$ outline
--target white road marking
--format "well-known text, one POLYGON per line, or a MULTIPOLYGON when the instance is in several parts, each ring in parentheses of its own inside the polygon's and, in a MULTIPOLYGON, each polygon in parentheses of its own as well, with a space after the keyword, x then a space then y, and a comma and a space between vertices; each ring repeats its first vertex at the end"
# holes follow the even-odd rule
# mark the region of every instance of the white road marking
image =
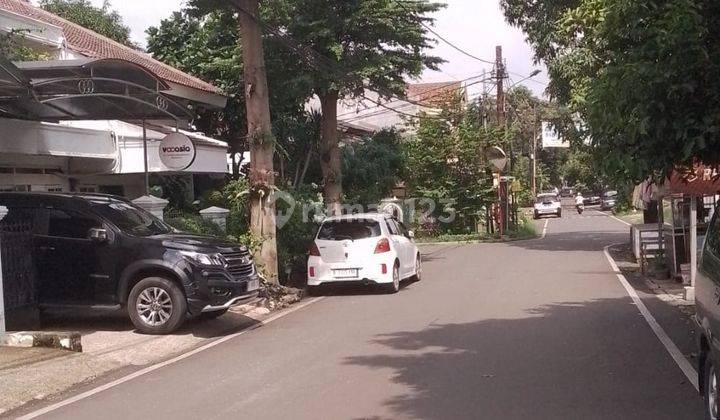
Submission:
POLYGON ((543 229, 541 234, 540 239, 544 239, 547 233, 548 223, 549 225, 549 219, 545 219, 545 221, 543 229))
POLYGON ((604 214, 608 217, 615 220, 628 226, 632 226, 632 224, 628 222, 618 218, 615 216, 610 214, 604 213, 602 214, 604 214))
POLYGON ((321 296, 309 300, 309 301, 295 305, 286 311, 282 311, 258 323, 244 329, 236 333, 223 337, 188 352, 165 361, 152 365, 133 373, 113 381, 51 405, 17 418, 17 420, 24 420, 33 419, 42 416, 58 409, 77 402, 139 377, 150 373, 167 366, 219 345, 274 321, 306 307, 325 298, 321 296))
POLYGON ((698 376, 697 372, 665 331, 656 320, 639 297, 636 291, 623 275, 609 252, 609 248, 614 245, 609 245, 604 248, 604 252, 607 259, 618 279, 652 330, 681 370, 696 390, 699 390, 698 383, 698 376))

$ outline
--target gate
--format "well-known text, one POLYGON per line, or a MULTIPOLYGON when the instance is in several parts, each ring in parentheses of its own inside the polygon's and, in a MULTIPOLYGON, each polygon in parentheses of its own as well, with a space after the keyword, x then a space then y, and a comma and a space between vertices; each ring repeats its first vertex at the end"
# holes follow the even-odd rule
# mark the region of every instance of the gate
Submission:
POLYGON ((38 323, 37 302, 37 288, 35 272, 33 261, 33 235, 31 219, 22 220, 1 220, 0 225, 0 255, 2 267, 4 304, 8 330, 31 328, 38 323))

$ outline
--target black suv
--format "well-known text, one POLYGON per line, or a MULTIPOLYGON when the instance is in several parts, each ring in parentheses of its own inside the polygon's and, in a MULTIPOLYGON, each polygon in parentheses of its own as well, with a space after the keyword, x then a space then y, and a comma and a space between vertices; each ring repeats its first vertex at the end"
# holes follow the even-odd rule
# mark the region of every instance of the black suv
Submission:
POLYGON ((32 233, 32 255, 40 307, 88 307, 96 309, 126 309, 136 329, 146 333, 162 334, 174 331, 190 316, 216 317, 225 313, 231 305, 256 299, 259 287, 259 278, 247 247, 215 238, 178 232, 162 221, 123 198, 97 194, 36 193, 0 193, 0 210, 6 213, 0 222, 5 230, 18 226, 32 233))
POLYGON ((708 228, 706 239, 698 265, 695 289, 696 299, 696 320, 700 326, 699 343, 698 371, 699 377, 699 389, 705 399, 707 418, 718 419, 718 403, 720 384, 720 324, 720 220, 718 220, 718 207, 708 228))

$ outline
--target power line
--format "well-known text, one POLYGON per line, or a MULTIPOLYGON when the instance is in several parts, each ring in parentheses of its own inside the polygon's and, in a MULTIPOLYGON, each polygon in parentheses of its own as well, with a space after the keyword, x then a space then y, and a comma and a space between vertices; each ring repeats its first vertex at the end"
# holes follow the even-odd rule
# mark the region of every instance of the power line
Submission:
MULTIPOLYGON (((386 110, 380 110, 367 114, 359 114, 353 117, 343 120, 343 122, 352 122, 372 117, 376 117, 390 112, 386 110)), ((485 80, 480 80, 466 85, 460 88, 463 89, 481 83, 485 82, 485 80)), ((439 92, 439 93, 430 97, 426 98, 426 100, 433 99, 444 95, 445 92, 439 92)), ((413 104, 407 103, 408 104, 400 105, 401 107, 413 104)), ((468 97, 468 102, 472 101, 468 97)))
MULTIPOLYGON (((438 37, 441 40, 451 47, 463 54, 478 61, 493 65, 496 63, 493 61, 484 59, 476 56, 470 53, 456 45, 441 35, 431 27, 421 20, 418 22, 424 27, 431 33, 438 37)), ((409 13, 412 12, 404 6, 405 1, 401 0, 397 0, 396 3, 400 5, 403 9, 409 13)))
MULTIPOLYGON (((451 82, 443 83, 443 85, 436 88, 431 89, 404 99, 400 97, 391 101, 384 103, 387 105, 398 102, 413 103, 406 99, 421 97, 419 96, 432 92, 443 90, 453 84, 458 83, 466 82, 479 77, 483 77, 483 75, 476 75, 460 80, 451 82)), ((378 108, 380 106, 375 106, 366 108, 361 111, 352 111, 348 112, 338 115, 338 117, 346 116, 347 115, 358 114, 358 112, 366 111, 372 109, 378 108)), ((425 99, 431 99, 437 96, 433 96, 425 99)), ((486 80, 482 80, 478 82, 482 82, 486 80)))

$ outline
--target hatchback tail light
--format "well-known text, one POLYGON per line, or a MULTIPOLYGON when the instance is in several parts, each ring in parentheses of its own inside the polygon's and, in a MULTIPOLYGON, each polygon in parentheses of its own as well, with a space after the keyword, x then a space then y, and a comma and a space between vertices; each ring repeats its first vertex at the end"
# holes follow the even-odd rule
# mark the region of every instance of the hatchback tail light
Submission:
POLYGON ((313 266, 309 267, 309 277, 315 277, 315 267, 311 267, 313 266))
POLYGON ((375 249, 374 253, 377 254, 381 253, 390 252, 390 246, 389 242, 387 238, 383 238, 378 241, 378 242, 375 248, 375 249))
POLYGON ((315 242, 313 242, 310 247, 309 251, 309 255, 312 256, 320 256, 320 253, 318 248, 315 242))

